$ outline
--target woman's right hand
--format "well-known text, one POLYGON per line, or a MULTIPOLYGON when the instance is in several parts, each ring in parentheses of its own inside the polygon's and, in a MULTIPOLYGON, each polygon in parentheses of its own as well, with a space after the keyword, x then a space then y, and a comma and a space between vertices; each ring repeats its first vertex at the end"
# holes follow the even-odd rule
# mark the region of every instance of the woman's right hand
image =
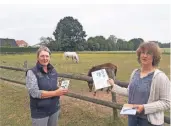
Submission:
POLYGON ((110 78, 109 77, 108 82, 112 87, 114 84, 114 80, 110 78))
POLYGON ((59 96, 63 95, 67 93, 68 93, 68 89, 65 89, 61 87, 60 88, 56 90, 56 95, 59 96))

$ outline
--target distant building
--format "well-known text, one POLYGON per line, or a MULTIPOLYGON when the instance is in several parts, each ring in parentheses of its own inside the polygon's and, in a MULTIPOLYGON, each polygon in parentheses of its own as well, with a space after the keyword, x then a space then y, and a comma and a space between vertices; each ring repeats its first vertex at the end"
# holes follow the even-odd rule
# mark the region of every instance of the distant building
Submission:
POLYGON ((28 47, 28 43, 27 43, 23 40, 16 40, 16 43, 18 47, 28 47))
POLYGON ((17 47, 16 41, 13 39, 4 38, 0 38, 0 47, 17 47))

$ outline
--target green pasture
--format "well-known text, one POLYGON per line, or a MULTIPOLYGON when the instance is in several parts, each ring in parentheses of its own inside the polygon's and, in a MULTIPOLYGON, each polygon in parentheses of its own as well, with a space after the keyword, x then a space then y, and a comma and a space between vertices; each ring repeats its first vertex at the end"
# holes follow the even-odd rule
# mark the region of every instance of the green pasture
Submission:
POLYGON ((170 53, 170 48, 162 48, 162 52, 166 53, 170 53))
MULTIPOLYGON (((132 53, 130 54, 105 54, 107 53, 93 54, 83 53, 79 54, 80 62, 77 64, 72 62, 71 59, 65 60, 62 53, 53 53, 51 57, 51 62, 59 73, 70 73, 87 74, 88 71, 92 66, 100 64, 109 62, 114 64, 118 67, 117 78, 118 79, 122 81, 128 81, 131 73, 135 68, 139 67, 139 64, 138 64, 136 55, 132 53)), ((17 67, 22 68, 23 66, 24 61, 27 60, 28 62, 28 67, 30 68, 34 66, 36 62, 36 54, 22 54, 20 55, 0 55, 0 59, 1 59, 0 63, 1 65, 17 67)), ((162 70, 169 76, 170 70, 170 55, 166 55, 164 54, 163 53, 161 61, 159 65, 159 68, 162 70)), ((10 73, 9 75, 5 69, 5 71, 1 70, 2 71, 4 71, 0 73, 9 77, 17 77, 16 79, 19 77, 23 77, 23 82, 24 80, 24 74, 21 74, 22 72, 10 71, 10 73)), ((21 79, 22 78, 18 79, 21 80, 21 79)))
MULTIPOLYGON (((71 59, 65 60, 62 53, 53 53, 51 57, 51 62, 59 73, 70 73, 83 74, 87 74, 88 71, 92 66, 100 64, 109 62, 115 64, 118 68, 117 79, 121 81, 129 81, 130 74, 135 68, 139 68, 139 64, 138 64, 136 55, 134 53, 124 54, 103 53, 97 54, 79 53, 80 62, 77 64, 73 63, 71 59)), ((62 109, 59 124, 59 126, 112 126, 112 109, 102 106, 91 103, 86 102, 76 99, 63 96, 61 99, 62 109)), ((8 83, 1 80, 0 90, 1 94, 0 110, 1 114, 0 119, 0 123, 3 126, 31 126, 30 116, 29 105, 29 100, 27 92, 25 88, 18 86, 12 86, 11 83, 8 83)), ((26 59, 28 62, 28 67, 30 68, 34 66, 36 62, 36 54, 22 54, 20 55, 0 55, 0 64, 6 66, 11 66, 21 68, 23 68, 23 64, 26 59)), ((84 95, 92 96, 92 94, 88 92, 88 87, 86 82, 82 81, 75 80, 71 80, 70 91, 84 95)), ((8 70, 0 69, 0 76, 15 80, 25 82, 25 72, 19 72, 8 70)), ((165 72, 168 77, 170 77, 170 55, 163 54, 161 61, 158 67, 165 72)), ((121 118, 121 120, 118 120, 120 126, 127 126, 126 122, 126 118, 121 118)), ((125 98, 122 100, 126 102, 125 98)))

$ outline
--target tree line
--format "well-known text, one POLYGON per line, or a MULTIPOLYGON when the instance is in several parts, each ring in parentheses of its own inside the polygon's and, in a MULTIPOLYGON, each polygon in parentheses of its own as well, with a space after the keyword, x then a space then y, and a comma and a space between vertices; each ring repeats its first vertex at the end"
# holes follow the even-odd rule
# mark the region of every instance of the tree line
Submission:
MULTIPOLYGON (((141 38, 134 38, 128 41, 124 40, 125 39, 118 38, 114 35, 111 35, 107 38, 106 38, 102 36, 89 37, 86 41, 86 33, 83 29, 83 27, 80 22, 76 19, 72 18, 74 17, 66 16, 68 17, 65 17, 59 21, 54 32, 53 33, 54 39, 51 38, 53 37, 41 37, 40 39, 40 43, 37 44, 39 45, 43 45, 48 46, 51 50, 56 51, 132 51, 130 50, 135 51, 142 42, 143 44, 144 40, 141 38)), ((168 43, 163 43, 156 41, 154 42, 158 43, 161 48, 170 48, 170 42, 168 43)))

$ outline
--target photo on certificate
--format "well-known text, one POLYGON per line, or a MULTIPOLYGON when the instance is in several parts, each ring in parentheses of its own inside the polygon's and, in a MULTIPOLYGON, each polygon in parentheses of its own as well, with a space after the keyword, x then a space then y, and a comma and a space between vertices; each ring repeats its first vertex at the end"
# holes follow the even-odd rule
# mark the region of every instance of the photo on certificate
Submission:
POLYGON ((111 86, 110 83, 109 85, 107 81, 109 78, 105 69, 100 69, 102 70, 98 70, 91 73, 92 75, 93 80, 95 88, 95 90, 97 90, 111 86))
POLYGON ((69 83, 70 85, 70 80, 63 80, 61 83, 61 87, 65 89, 68 89, 69 83))

